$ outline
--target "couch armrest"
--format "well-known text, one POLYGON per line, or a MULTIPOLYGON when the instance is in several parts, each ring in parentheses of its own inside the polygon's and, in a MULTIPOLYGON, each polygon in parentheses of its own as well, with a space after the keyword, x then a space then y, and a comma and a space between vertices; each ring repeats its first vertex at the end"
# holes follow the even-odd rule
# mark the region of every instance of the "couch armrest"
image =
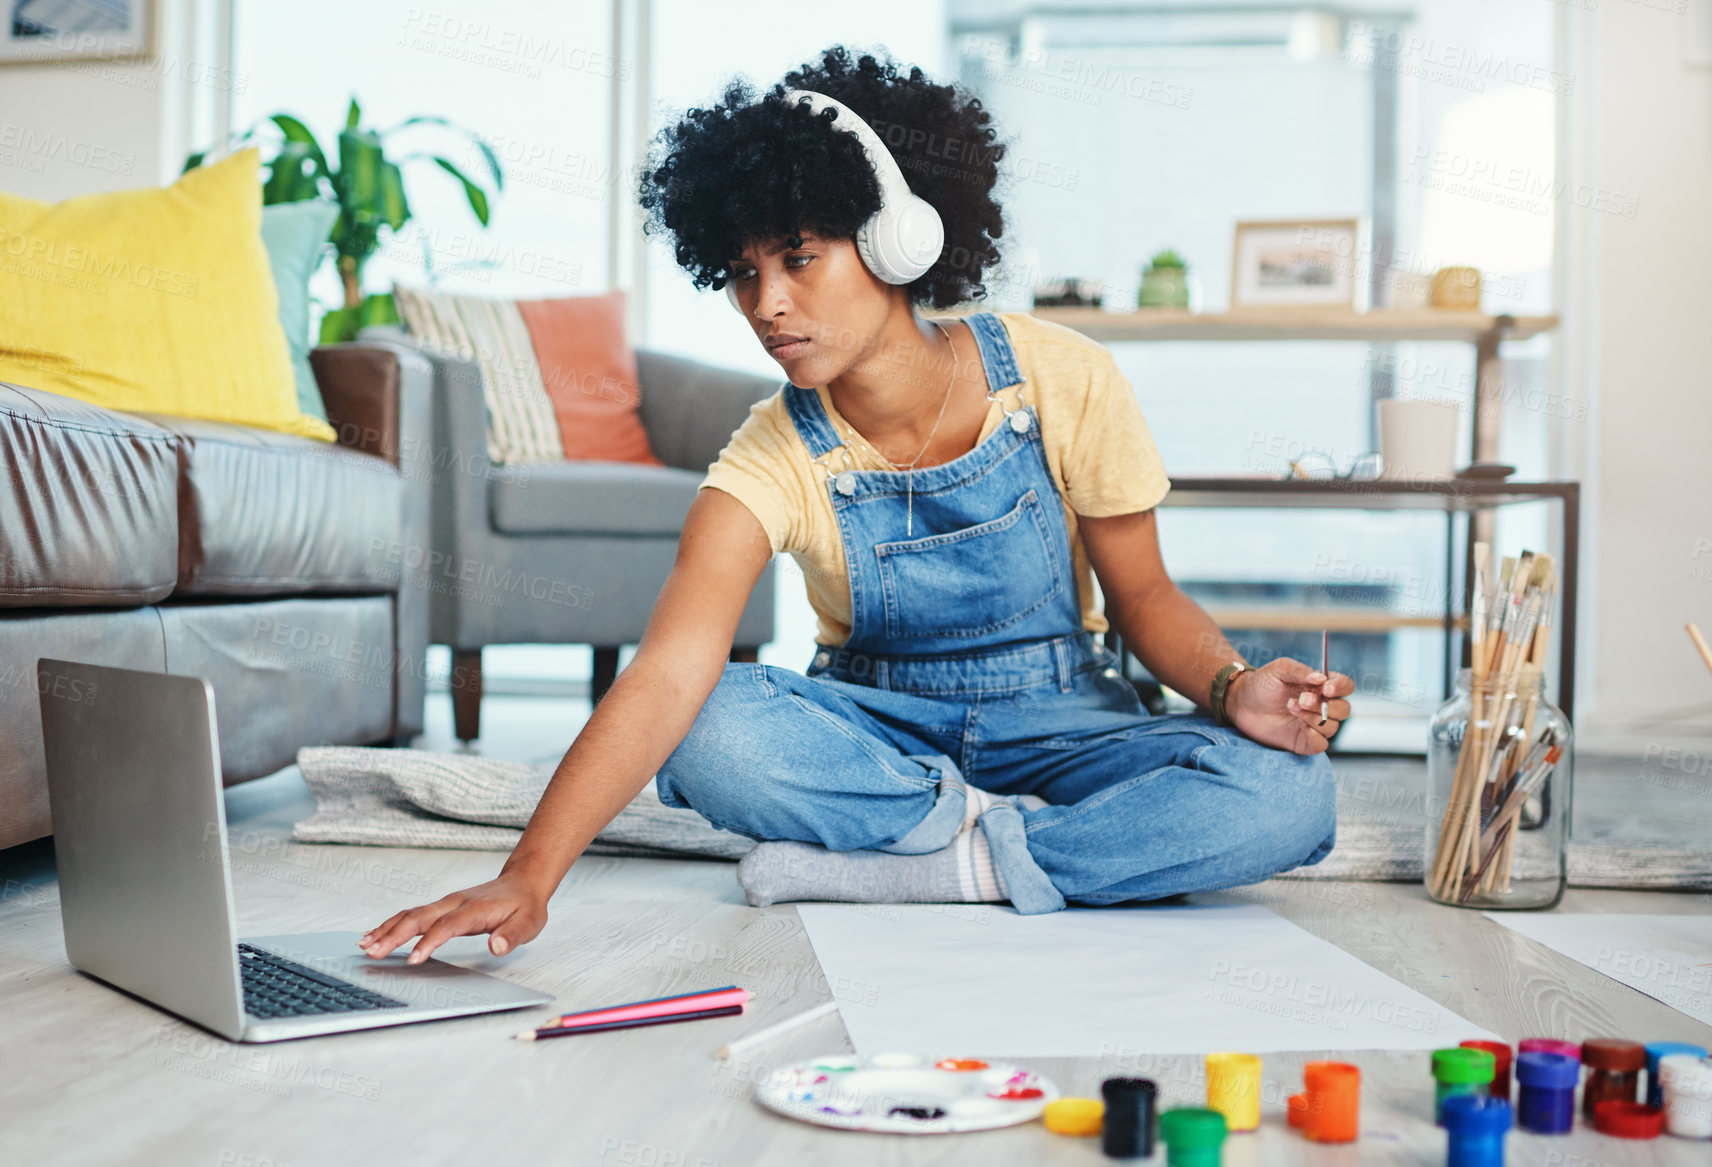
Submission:
POLYGON ((364 341, 314 347, 309 358, 339 444, 381 457, 397 467, 404 482, 402 510, 394 545, 372 549, 376 577, 389 579, 395 586, 395 669, 393 738, 406 739, 423 731, 429 635, 429 607, 424 563, 429 553, 432 473, 432 368, 427 360, 409 346, 383 341, 364 341))
POLYGON ((636 351, 641 392, 640 414, 654 452, 667 465, 704 473, 748 415, 750 407, 781 389, 783 379, 741 372, 651 350, 636 351))
POLYGON ((423 446, 429 439, 429 364, 423 356, 406 346, 375 341, 316 346, 309 355, 329 420, 341 445, 379 456, 403 470, 411 440, 423 446))
POLYGON ((360 331, 358 343, 386 344, 405 349, 426 362, 431 371, 431 434, 425 459, 432 484, 430 554, 426 562, 441 575, 429 589, 431 642, 459 648, 481 647, 491 611, 460 597, 459 589, 448 586, 467 565, 495 563, 489 501, 489 484, 512 473, 503 467, 496 467, 489 458, 487 410, 479 365, 474 361, 421 349, 410 335, 394 325, 369 326, 360 331))

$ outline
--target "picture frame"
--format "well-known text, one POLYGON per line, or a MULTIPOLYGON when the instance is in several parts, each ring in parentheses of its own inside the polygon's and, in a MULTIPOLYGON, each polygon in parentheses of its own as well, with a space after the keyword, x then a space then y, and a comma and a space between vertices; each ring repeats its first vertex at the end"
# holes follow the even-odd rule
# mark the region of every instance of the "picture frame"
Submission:
POLYGON ((144 58, 153 52, 154 0, 0 0, 4 17, 0 24, 0 65, 83 60, 144 58))
POLYGON ((1238 221, 1235 226, 1229 310, 1356 310, 1363 266, 1362 225, 1358 218, 1302 220, 1238 221))

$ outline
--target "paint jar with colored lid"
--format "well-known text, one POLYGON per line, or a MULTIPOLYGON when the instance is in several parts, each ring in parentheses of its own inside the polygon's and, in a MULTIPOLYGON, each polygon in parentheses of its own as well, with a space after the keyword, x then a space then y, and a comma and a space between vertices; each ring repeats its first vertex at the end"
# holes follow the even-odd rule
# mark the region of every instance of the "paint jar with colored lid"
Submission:
POLYGON ((1597 1104, 1608 1101, 1637 1102, 1639 1095, 1639 1077, 1646 1064, 1645 1048, 1639 1043, 1619 1039, 1597 1038, 1582 1042, 1581 1063, 1590 1070, 1583 1088, 1583 1116, 1591 1120, 1597 1104))
POLYGON ((1220 1167, 1222 1145, 1227 1135, 1225 1115, 1217 1111, 1203 1108, 1174 1108, 1159 1115, 1159 1137, 1166 1145, 1168 1167, 1220 1167))
POLYGON ((1495 1074, 1495 1059, 1489 1051, 1457 1047, 1432 1051, 1431 1059, 1432 1071, 1435 1082, 1434 1114, 1436 1123, 1443 1125, 1443 1105, 1448 1098, 1464 1094, 1489 1094, 1489 1086, 1495 1074))
POLYGON ((1658 1072, 1662 1087, 1665 1129, 1674 1136, 1695 1139, 1712 1139, 1712 1062, 1687 1054, 1667 1054, 1659 1059, 1658 1072))
POLYGON ((1448 1141, 1447 1167, 1501 1167, 1504 1162, 1505 1138, 1512 1125, 1512 1109, 1509 1101, 1483 1093, 1455 1095, 1445 1101, 1443 1119, 1448 1141))
POLYGON ((1601 1133, 1628 1139, 1649 1139, 1658 1137, 1664 1131, 1663 1110, 1634 1101, 1603 1101, 1594 1107, 1593 1126, 1601 1133))
POLYGON ((1301 1124, 1307 1139, 1322 1143, 1351 1143, 1358 1137, 1361 1075, 1358 1067, 1349 1063, 1325 1061, 1308 1063, 1304 1071, 1306 1089, 1304 1097, 1304 1113, 1301 1124))
POLYGON ((1511 1094, 1512 1049, 1507 1043, 1481 1040, 1466 1040, 1459 1043, 1460 1048, 1480 1049, 1493 1053, 1495 1061, 1495 1075, 1488 1091, 1494 1096, 1509 1099, 1511 1094))
POLYGON ((1530 1038, 1520 1041, 1517 1048, 1519 1052, 1547 1052, 1565 1055, 1580 1063, 1581 1047, 1579 1043, 1558 1039, 1530 1038))
POLYGON ((1153 1152, 1157 1084, 1151 1079, 1135 1077, 1115 1077, 1103 1081, 1101 1090, 1104 1106, 1103 1151, 1108 1157, 1120 1159, 1150 1157, 1153 1152))
POLYGON ((1217 1052, 1206 1055, 1206 1109, 1217 1110, 1225 1116, 1228 1131, 1232 1133, 1253 1131, 1259 1127, 1262 1060, 1251 1053, 1217 1052))
POLYGON ((1518 1086, 1517 1101, 1517 1121, 1522 1128, 1537 1134, 1566 1134, 1573 1128, 1576 1088, 1580 1075, 1579 1060, 1560 1053, 1527 1051, 1518 1054, 1515 1065, 1518 1086))
POLYGON ((1707 1049, 1690 1043, 1661 1041, 1646 1043, 1645 1048, 1647 1078, 1646 1101, 1649 1106, 1663 1107, 1662 1086, 1659 1073, 1659 1062, 1664 1056, 1685 1054, 1704 1059, 1707 1055, 1707 1049))
POLYGON ((1088 1136, 1101 1133, 1103 1127, 1104 1105, 1100 1100, 1075 1097, 1061 1097, 1046 1105, 1042 1113, 1042 1120, 1047 1129, 1056 1134, 1074 1137, 1088 1136))

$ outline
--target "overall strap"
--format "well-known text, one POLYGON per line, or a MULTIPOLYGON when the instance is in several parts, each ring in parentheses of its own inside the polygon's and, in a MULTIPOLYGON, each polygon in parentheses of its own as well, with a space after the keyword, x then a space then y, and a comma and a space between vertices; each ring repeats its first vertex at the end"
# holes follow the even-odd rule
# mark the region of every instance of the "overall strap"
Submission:
POLYGON ((981 312, 963 318, 974 336, 981 354, 991 394, 1022 382, 1022 378, 1015 353, 1003 324, 993 312, 981 312))
POLYGON ((820 401, 817 389, 796 386, 788 382, 782 391, 789 416, 808 449, 812 459, 818 460, 844 444, 838 437, 820 401))

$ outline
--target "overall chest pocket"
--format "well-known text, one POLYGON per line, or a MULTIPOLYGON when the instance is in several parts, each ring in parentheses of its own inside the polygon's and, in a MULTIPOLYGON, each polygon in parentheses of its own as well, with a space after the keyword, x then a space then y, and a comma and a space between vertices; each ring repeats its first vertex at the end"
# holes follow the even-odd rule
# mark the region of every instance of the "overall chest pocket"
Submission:
POLYGON ((1028 617, 1061 593, 1066 586, 1037 491, 1031 487, 1008 513, 985 523, 918 539, 876 543, 887 637, 897 639, 982 637, 1028 617))

